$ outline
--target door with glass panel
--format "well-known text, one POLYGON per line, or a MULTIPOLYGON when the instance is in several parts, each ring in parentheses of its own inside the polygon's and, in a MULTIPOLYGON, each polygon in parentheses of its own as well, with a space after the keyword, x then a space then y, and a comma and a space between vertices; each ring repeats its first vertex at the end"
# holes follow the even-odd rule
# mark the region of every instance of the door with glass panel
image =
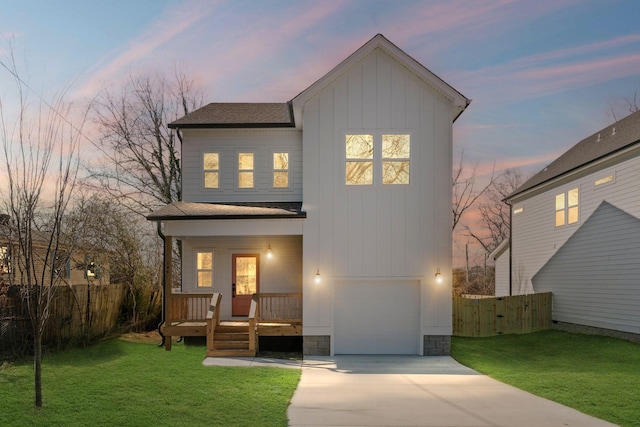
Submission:
POLYGON ((232 254, 232 316, 248 316, 253 294, 259 292, 259 254, 232 254))

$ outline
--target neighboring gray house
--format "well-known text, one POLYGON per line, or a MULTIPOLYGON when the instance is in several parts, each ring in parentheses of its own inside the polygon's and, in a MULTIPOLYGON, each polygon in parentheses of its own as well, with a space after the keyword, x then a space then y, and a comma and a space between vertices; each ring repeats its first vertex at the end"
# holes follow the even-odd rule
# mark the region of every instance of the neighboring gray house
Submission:
POLYGON ((640 334, 640 112, 636 112, 581 141, 533 177, 505 199, 512 209, 511 241, 503 245, 492 254, 496 260, 497 293, 519 294, 553 291, 553 321, 605 329, 640 334), (505 284, 505 277, 512 279, 505 284))
MULTIPOLYGON (((252 104, 225 103, 208 105, 168 125, 182 137, 183 199, 147 216, 158 222, 166 239, 182 241, 182 296, 171 295, 171 299, 189 305, 188 295, 222 293, 220 315, 223 320, 246 320, 253 294, 302 295, 302 332, 305 354, 359 353, 442 354, 449 353, 452 319, 450 206, 452 166, 452 124, 471 101, 379 34, 289 102, 252 104)), ((182 335, 177 328, 165 324, 165 335, 182 335)), ((171 261, 169 244, 164 258, 171 261)))

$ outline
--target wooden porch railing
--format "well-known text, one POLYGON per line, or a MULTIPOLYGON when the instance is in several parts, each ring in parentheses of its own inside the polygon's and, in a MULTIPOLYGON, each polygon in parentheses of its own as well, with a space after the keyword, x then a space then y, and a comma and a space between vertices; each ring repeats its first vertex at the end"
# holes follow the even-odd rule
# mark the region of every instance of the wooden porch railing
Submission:
POLYGON ((175 322, 183 322, 187 321, 192 322, 202 322, 206 321, 207 315, 212 297, 212 294, 171 294, 169 297, 169 309, 167 315, 167 320, 168 324, 175 322))
POLYGON ((256 295, 254 295, 252 299, 248 318, 249 322, 249 350, 255 353, 257 346, 257 330, 256 325, 257 320, 256 320, 258 308, 258 304, 256 300, 256 295))
POLYGON ((211 298, 206 317, 207 327, 206 339, 207 343, 207 350, 212 351, 214 350, 214 338, 215 330, 216 326, 220 324, 220 304, 222 296, 220 293, 214 293, 211 298))
POLYGON ((260 293, 255 295, 253 300, 257 304, 257 318, 258 322, 280 323, 302 323, 302 293, 260 293))

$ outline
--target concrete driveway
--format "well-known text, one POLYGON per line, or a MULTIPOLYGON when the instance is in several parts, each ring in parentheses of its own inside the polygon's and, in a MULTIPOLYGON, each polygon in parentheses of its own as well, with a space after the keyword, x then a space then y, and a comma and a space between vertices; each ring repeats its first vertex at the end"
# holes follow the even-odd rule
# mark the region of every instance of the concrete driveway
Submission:
POLYGON ((302 377, 288 410, 289 426, 443 426, 470 427, 493 426, 524 427, 528 426, 591 427, 613 425, 559 404, 546 400, 499 382, 461 365, 450 357, 384 356, 337 356, 305 358, 302 364, 302 377))

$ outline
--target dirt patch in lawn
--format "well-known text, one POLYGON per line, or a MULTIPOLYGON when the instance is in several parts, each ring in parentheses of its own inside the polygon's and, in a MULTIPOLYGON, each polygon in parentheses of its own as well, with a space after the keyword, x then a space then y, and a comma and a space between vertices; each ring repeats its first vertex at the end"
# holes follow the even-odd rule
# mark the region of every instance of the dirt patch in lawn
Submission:
POLYGON ((149 332, 139 332, 141 333, 132 332, 121 334, 119 338, 125 341, 130 342, 138 343, 157 344, 161 343, 162 339, 157 331, 151 331, 149 332))

